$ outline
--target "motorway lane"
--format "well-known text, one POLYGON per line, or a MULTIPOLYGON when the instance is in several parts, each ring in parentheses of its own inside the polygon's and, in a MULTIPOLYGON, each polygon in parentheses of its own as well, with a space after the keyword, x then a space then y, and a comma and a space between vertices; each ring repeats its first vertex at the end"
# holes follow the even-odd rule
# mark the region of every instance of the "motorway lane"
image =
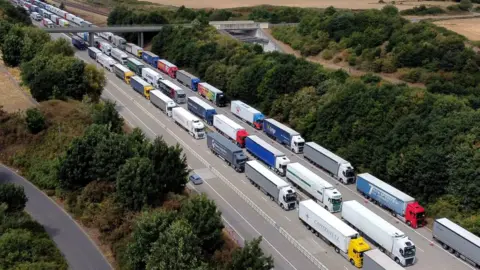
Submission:
MULTIPOLYGON (((306 248, 313 251, 320 261, 325 262, 325 253, 329 257, 328 260, 336 261, 333 266, 328 268, 335 269, 338 267, 350 269, 347 261, 341 262, 339 266, 337 261, 342 259, 336 254, 330 255, 332 249, 319 239, 313 238, 305 228, 299 229, 302 225, 296 220, 297 216, 295 211, 285 212, 271 202, 266 200, 265 196, 251 186, 246 184, 245 176, 236 174, 233 170, 226 168, 224 164, 220 164, 213 159, 220 159, 212 157, 207 160, 214 162, 213 166, 219 170, 224 175, 234 175, 229 177, 235 179, 231 183, 233 184, 245 194, 248 194, 250 198, 281 226, 284 228, 302 244, 306 248)), ((465 263, 457 259, 444 251, 435 243, 431 243, 431 233, 426 227, 415 231, 396 219, 386 212, 375 205, 366 203, 365 205, 409 235, 418 248, 418 263, 411 269, 468 269, 465 263), (444 258, 440 260, 437 258, 444 258)), ((339 183, 322 171, 306 162, 302 157, 291 152, 287 149, 274 142, 265 135, 242 122, 230 113, 229 107, 221 108, 216 107, 217 112, 222 113, 246 127, 250 133, 258 135, 286 153, 293 162, 299 162, 308 167, 333 184, 337 185, 338 189, 343 194, 344 201, 357 199, 355 200, 364 201, 362 197, 351 188, 354 186, 346 186, 339 183)), ((111 73, 112 81, 117 81, 116 86, 127 91, 133 91, 129 86, 124 84, 111 73)), ((185 89, 188 96, 196 95, 196 93, 187 89, 176 81, 169 78, 166 75, 162 74, 164 78, 168 79, 185 89)), ((155 111, 160 112, 145 100, 144 105, 155 111)), ((190 139, 187 144, 193 143, 194 139, 190 139)), ((206 149, 206 144, 198 146, 206 149)), ((207 156, 210 152, 206 150, 207 156)), ((135 99, 140 98, 139 94, 135 99)), ((163 114, 161 117, 167 118, 163 114)))
POLYGON ((23 186, 28 200, 25 210, 38 222, 43 226, 64 256, 69 266, 69 269, 78 270, 84 270, 88 269, 95 270, 108 270, 113 269, 98 248, 71 217, 50 198, 27 180, 17 174, 12 170, 0 164, 0 184, 5 183, 14 183, 23 186))

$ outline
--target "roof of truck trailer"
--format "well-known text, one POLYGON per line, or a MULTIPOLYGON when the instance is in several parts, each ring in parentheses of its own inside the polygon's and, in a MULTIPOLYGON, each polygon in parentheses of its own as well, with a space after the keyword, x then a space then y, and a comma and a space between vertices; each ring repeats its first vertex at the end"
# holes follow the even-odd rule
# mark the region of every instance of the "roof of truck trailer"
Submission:
POLYGON ((251 135, 246 138, 248 138, 253 141, 265 148, 268 151, 272 153, 276 156, 280 156, 285 155, 285 154, 274 147, 256 135, 251 135))
POLYGON ((195 96, 188 97, 189 100, 193 100, 196 103, 202 107, 207 110, 215 110, 215 108, 209 104, 199 98, 195 96))
POLYGON ((269 118, 264 120, 264 123, 268 123, 269 122, 281 129, 290 134, 291 135, 300 135, 300 133, 285 125, 272 118, 269 118))
POLYGON ((334 160, 339 163, 350 163, 339 156, 329 150, 314 142, 308 142, 305 144, 315 149, 320 152, 322 152, 327 155, 334 160))
POLYGON ((249 165, 259 173, 263 175, 263 176, 267 178, 278 187, 289 186, 289 184, 281 178, 261 164, 261 163, 255 160, 251 160, 253 161, 247 161, 246 163, 249 165))
POLYGON ((446 218, 441 218, 434 221, 437 222, 453 231, 457 234, 469 241, 478 247, 480 247, 480 238, 475 235, 469 231, 460 226, 446 218))
POLYGON ((372 249, 364 253, 367 254, 368 252, 368 256, 378 263, 386 269, 391 270, 406 270, 395 262, 388 256, 382 252, 378 249, 372 249))
MULTIPOLYGON (((309 180, 315 183, 315 185, 320 185, 324 187, 325 189, 334 188, 334 186, 324 179, 310 170, 308 168, 297 162, 293 162, 295 163, 289 163, 287 166, 287 171, 289 171, 289 168, 293 168, 295 170, 300 172, 309 180)), ((314 188, 320 188, 318 187, 311 187, 314 188)))
POLYGON ((379 188, 401 200, 405 202, 408 202, 415 201, 415 199, 407 194, 386 183, 372 175, 368 173, 362 173, 364 174, 359 174, 358 177, 360 177, 366 180, 379 188))

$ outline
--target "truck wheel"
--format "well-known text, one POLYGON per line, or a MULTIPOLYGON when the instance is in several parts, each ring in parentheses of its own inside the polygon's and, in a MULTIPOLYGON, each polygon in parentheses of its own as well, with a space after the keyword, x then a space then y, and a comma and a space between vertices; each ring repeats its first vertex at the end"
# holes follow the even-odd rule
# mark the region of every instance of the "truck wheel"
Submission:
POLYGON ((447 245, 443 243, 442 246, 446 251, 449 247, 447 246, 449 245, 447 245))
POLYGON ((413 227, 410 221, 405 222, 407 223, 407 225, 413 228, 413 227))
POLYGON ((336 253, 340 253, 340 251, 338 247, 335 247, 335 251, 336 253))
POLYGON ((401 265, 400 261, 396 256, 395 261, 396 263, 400 265, 401 265))
POLYGON ((350 259, 350 263, 354 266, 355 266, 354 260, 352 259, 350 259))

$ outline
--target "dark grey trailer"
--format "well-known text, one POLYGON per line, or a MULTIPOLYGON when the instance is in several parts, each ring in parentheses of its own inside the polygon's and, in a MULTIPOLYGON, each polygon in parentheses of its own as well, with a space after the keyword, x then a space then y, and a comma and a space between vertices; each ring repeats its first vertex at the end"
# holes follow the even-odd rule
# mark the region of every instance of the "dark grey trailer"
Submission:
POLYGON ((200 82, 200 79, 184 70, 178 70, 176 73, 176 77, 177 81, 178 81, 184 85, 195 91, 197 91, 198 87, 198 83, 200 82))
POLYGON ((355 183, 355 175, 353 166, 347 161, 325 148, 313 142, 307 142, 303 150, 305 159, 326 171, 336 179, 346 184, 355 183))
POLYGON ((207 145, 210 150, 216 155, 227 162, 231 166, 238 172, 244 172, 245 168, 245 164, 247 160, 247 158, 242 149, 223 136, 218 133, 214 132, 207 133, 207 145))
POLYGON ((433 227, 433 238, 439 242, 442 246, 442 247, 476 267, 480 269, 480 238, 446 218, 441 218, 436 220, 435 221, 433 227))
POLYGON ((395 262, 391 260, 391 258, 382 252, 378 249, 373 249, 364 253, 363 264, 362 270, 367 270, 406 270, 405 269, 395 262))
POLYGON ((245 166, 245 172, 246 176, 254 186, 255 186, 268 196, 282 208, 285 210, 291 210, 296 208, 297 196, 296 192, 288 183, 271 171, 265 167, 259 162, 255 160, 247 162, 245 166))

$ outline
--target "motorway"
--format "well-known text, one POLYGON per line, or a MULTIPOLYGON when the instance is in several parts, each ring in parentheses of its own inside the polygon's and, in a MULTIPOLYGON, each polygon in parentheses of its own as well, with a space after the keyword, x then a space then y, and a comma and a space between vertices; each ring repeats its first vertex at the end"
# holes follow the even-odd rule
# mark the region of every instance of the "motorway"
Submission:
MULTIPOLYGON (((248 182, 245 176, 236 172, 221 160, 210 153, 204 140, 195 140, 179 127, 168 117, 112 73, 105 71, 108 81, 102 96, 103 97, 117 102, 119 113, 132 125, 140 128, 150 137, 162 135, 166 141, 173 144, 178 143, 183 147, 188 159, 189 164, 196 172, 206 180, 203 185, 197 187, 201 192, 205 192, 209 197, 215 200, 226 221, 241 239, 248 239, 260 235, 264 237, 262 248, 274 257, 276 269, 319 269, 293 245, 305 249, 328 269, 356 269, 349 262, 334 252, 332 248, 319 238, 312 235, 297 219, 297 211, 284 211, 248 182), (288 236, 293 237, 292 241, 287 240, 288 236)), ((229 107, 221 108, 216 107, 217 113, 224 114, 245 127, 250 134, 255 134, 285 152, 292 162, 299 162, 336 186, 343 196, 344 201, 357 200, 407 234, 417 247, 417 261, 415 265, 407 268, 416 270, 437 269, 474 269, 468 265, 442 249, 436 242, 432 241, 431 231, 427 228, 412 229, 377 206, 366 201, 355 191, 355 187, 341 184, 325 173, 304 160, 302 156, 293 153, 270 139, 260 131, 256 130, 242 122, 230 113, 229 107)), ((86 51, 76 51, 76 56, 88 63, 97 64, 88 55, 86 51)), ((168 79, 186 90, 188 96, 197 95, 192 91, 187 89, 162 73, 163 78, 168 79)), ((55 38, 61 37, 68 38, 65 34, 51 34, 55 38)))
POLYGON ((41 224, 63 254, 69 266, 69 269, 76 270, 109 270, 113 269, 97 247, 70 216, 50 198, 35 186, 12 170, 0 164, 0 184, 5 183, 12 183, 23 186, 28 200, 25 209, 30 215, 34 219, 41 224))

